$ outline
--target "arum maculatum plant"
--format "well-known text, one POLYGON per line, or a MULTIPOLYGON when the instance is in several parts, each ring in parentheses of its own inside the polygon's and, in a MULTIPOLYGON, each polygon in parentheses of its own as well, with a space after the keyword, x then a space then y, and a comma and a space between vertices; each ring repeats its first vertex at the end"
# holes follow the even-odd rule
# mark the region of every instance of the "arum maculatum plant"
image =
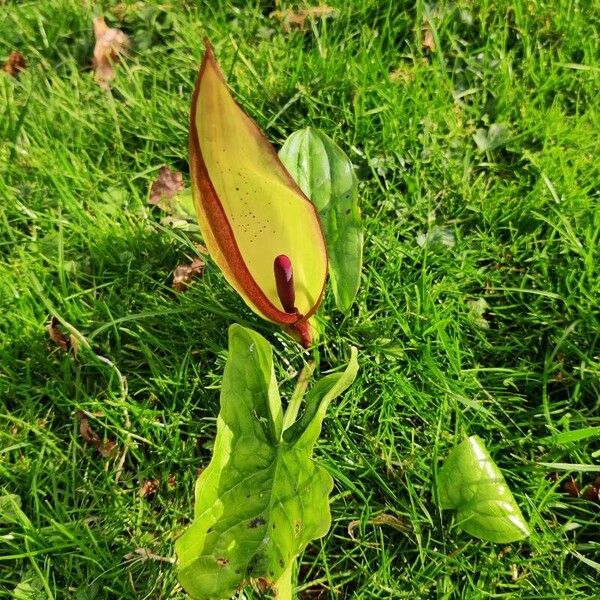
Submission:
MULTIPOLYGON (((357 183, 351 163, 331 139, 310 129, 291 136, 279 156, 258 127, 233 99, 215 59, 211 45, 207 42, 193 97, 190 120, 190 166, 194 206, 205 245, 223 275, 257 314, 284 327, 307 349, 314 342, 311 321, 323 299, 328 270, 331 274, 337 308, 347 313, 357 292, 362 258, 362 232, 357 202, 357 183)), ((352 348, 346 369, 321 377, 304 397, 310 375, 301 375, 287 408, 283 410, 274 373, 271 345, 259 334, 235 324, 229 330, 229 352, 222 383, 216 438, 211 462, 197 480, 194 521, 176 543, 179 581, 191 597, 201 600, 225 600, 248 583, 270 588, 279 600, 291 600, 293 571, 296 559, 310 541, 325 535, 330 528, 329 496, 334 482, 326 470, 311 459, 328 405, 351 385, 358 371, 357 350, 352 348)), ((179 201, 185 214, 184 193, 179 201)))
MULTIPOLYGON (((357 181, 350 160, 329 136, 309 127, 291 134, 278 154, 255 123, 239 106, 230 92, 207 41, 193 97, 190 120, 190 164, 193 202, 204 244, 225 277, 257 314, 287 329, 306 349, 314 343, 311 321, 322 303, 328 271, 337 308, 348 315, 359 285, 362 259, 363 235, 357 196, 357 181)), ((256 332, 234 324, 229 331, 229 351, 222 382, 216 438, 211 462, 196 481, 194 521, 176 543, 179 581, 192 598, 199 600, 225 600, 249 583, 272 591, 278 600, 292 599, 295 559, 311 541, 326 534, 330 526, 329 496, 333 483, 327 471, 311 459, 328 405, 352 384, 358 371, 357 352, 353 347, 346 368, 321 377, 304 397, 310 375, 302 374, 284 412, 275 377, 271 344, 256 332)), ((470 437, 453 449, 436 479, 441 508, 454 508, 461 529, 482 539, 500 543, 518 541, 530 534, 526 523, 502 475, 479 438, 470 437)), ((188 221, 187 194, 182 194, 176 216, 188 221)))

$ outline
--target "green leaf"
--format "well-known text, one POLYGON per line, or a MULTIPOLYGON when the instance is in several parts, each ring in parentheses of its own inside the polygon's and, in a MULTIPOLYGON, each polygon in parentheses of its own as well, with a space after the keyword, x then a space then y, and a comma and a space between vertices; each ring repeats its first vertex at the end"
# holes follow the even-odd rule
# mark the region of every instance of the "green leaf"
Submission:
POLYGON ((567 471, 588 473, 593 472, 600 472, 600 465, 590 464, 567 463, 541 462, 536 463, 547 468, 554 470, 560 470, 567 471))
POLYGON ((290 135, 279 152, 280 159, 305 194, 311 199, 319 214, 327 242, 330 275, 337 308, 346 314, 353 303, 359 286, 362 263, 363 232, 358 204, 357 181, 352 164, 347 156, 324 132, 311 128, 305 128, 290 135))
POLYGON ((48 596, 45 590, 42 582, 39 577, 33 569, 30 569, 26 571, 21 580, 14 589, 12 596, 13 600, 47 600, 48 596))
POLYGON ((600 426, 591 426, 593 427, 588 427, 570 431, 566 431, 558 433, 543 438, 538 442, 545 444, 553 443, 554 444, 568 444, 584 440, 593 437, 600 437, 600 426))
POLYGON ((3 493, 0 497, 0 526, 4 524, 19 524, 25 527, 31 527, 31 523, 27 516, 23 511, 21 507, 22 506, 21 497, 15 494, 9 494, 3 493))
POLYGON ((457 509, 459 523, 462 529, 473 536, 492 542, 507 543, 523 539, 530 534, 528 526, 508 487, 502 474, 490 456, 481 439, 477 436, 471 436, 455 448, 448 456, 438 476, 438 485, 441 508, 457 509))
POLYGON ((217 600, 231 597, 238 587, 254 579, 263 578, 274 588, 277 599, 291 598, 291 573, 295 558, 310 541, 326 534, 331 522, 328 497, 333 485, 331 476, 311 459, 314 445, 319 434, 327 405, 351 384, 358 368, 355 349, 345 372, 326 376, 315 384, 307 396, 307 407, 303 415, 283 433, 284 418, 277 384, 274 374, 271 346, 262 336, 239 325, 231 325, 229 332, 229 352, 221 389, 221 408, 217 422, 217 433, 211 462, 196 481, 195 520, 176 543, 180 581, 185 590, 195 599, 217 600))
POLYGON ((492 123, 487 130, 484 128, 479 128, 473 136, 473 138, 478 148, 482 152, 490 151, 505 145, 510 137, 510 132, 508 126, 503 123, 492 123))

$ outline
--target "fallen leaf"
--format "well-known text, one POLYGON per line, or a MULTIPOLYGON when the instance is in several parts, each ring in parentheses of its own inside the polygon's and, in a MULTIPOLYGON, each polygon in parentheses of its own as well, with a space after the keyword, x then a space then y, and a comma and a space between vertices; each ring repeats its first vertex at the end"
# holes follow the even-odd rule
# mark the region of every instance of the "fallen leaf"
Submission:
POLYGON ((307 588, 299 592, 298 596, 299 600, 325 600, 328 596, 328 588, 327 588, 320 584, 307 588))
MULTIPOLYGON (((369 524, 374 525, 384 525, 392 527, 398 531, 407 535, 411 533, 411 528, 405 521, 393 515, 385 513, 383 513, 366 522, 369 524)), ((348 525, 348 533, 352 540, 356 539, 353 531, 360 525, 361 521, 355 520, 348 525)))
POLYGON ((96 42, 94 49, 93 64, 95 71, 95 79, 100 86, 104 89, 109 89, 109 83, 117 76, 113 66, 119 62, 121 57, 131 45, 129 38, 124 32, 118 29, 108 27, 103 17, 96 17, 94 20, 94 34, 96 42))
POLYGON ((11 76, 16 77, 26 68, 27 64, 25 57, 18 51, 13 50, 10 54, 7 60, 4 65, 3 70, 11 76))
POLYGON ((59 323, 58 319, 54 316, 52 316, 50 322, 47 327, 47 330, 50 338, 54 343, 60 347, 66 352, 68 352, 70 348, 70 340, 58 327, 59 323))
POLYGON ((467 300, 466 304, 469 311, 469 317, 475 326, 486 331, 490 328, 490 324, 486 318, 486 314, 489 311, 490 307, 487 301, 483 297, 476 300, 467 300))
POLYGON ((511 564, 511 578, 513 582, 516 582, 519 578, 519 571, 517 566, 515 563, 511 564))
POLYGON ((151 206, 156 206, 166 214, 161 219, 161 224, 188 232, 188 237, 200 239, 198 221, 191 188, 184 188, 181 173, 171 170, 167 167, 162 167, 157 178, 149 187, 148 202, 151 206))
POLYGON ((184 191, 183 176, 179 171, 173 171, 166 166, 160 168, 158 177, 150 186, 148 203, 152 205, 158 205, 162 199, 171 199, 179 192, 184 191))
POLYGON ((193 279, 197 277, 202 273, 205 263, 199 258, 195 258, 190 264, 177 266, 174 272, 173 277, 172 287, 175 291, 180 292, 186 291, 191 284, 193 279))
POLYGON ((277 10, 271 13, 270 17, 276 18, 281 22, 285 32, 289 32, 294 27, 300 29, 304 29, 307 20, 316 19, 323 19, 329 17, 336 17, 339 11, 327 5, 320 5, 297 10, 289 9, 281 10, 277 10))
POLYGON ((575 498, 579 497, 580 492, 580 488, 578 482, 572 477, 564 483, 562 487, 564 492, 570 496, 575 498))
POLYGON ((584 489, 581 495, 584 499, 595 502, 600 504, 600 476, 595 478, 594 482, 588 486, 584 489))
POLYGON ((110 457, 114 452, 117 446, 115 442, 111 440, 103 441, 94 430, 93 430, 85 413, 78 411, 79 427, 80 434, 84 441, 94 446, 104 458, 110 457))
POLYGON ((436 45, 434 37, 432 31, 427 23, 424 28, 423 35, 422 47, 429 52, 433 53, 436 49, 436 45))
POLYGON ((52 316, 47 327, 48 334, 51 340, 64 351, 68 353, 71 349, 75 355, 78 351, 78 342, 76 337, 72 335, 67 336, 62 330, 60 326, 60 323, 56 316, 52 316))
POLYGON ((113 455, 117 449, 117 443, 111 440, 106 440, 97 445, 96 447, 100 453, 105 459, 113 455))
POLYGON ((140 489, 140 495, 143 497, 149 497, 154 496, 157 492, 159 488, 160 484, 160 480, 158 479, 145 480, 140 489))

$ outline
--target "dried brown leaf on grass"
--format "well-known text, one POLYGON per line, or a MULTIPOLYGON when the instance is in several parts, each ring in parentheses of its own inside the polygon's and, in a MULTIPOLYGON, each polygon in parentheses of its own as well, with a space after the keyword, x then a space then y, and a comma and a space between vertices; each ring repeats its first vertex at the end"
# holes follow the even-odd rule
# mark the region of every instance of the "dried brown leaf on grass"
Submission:
POLYGON ((139 492, 142 497, 149 497, 154 496, 157 492, 160 486, 160 479, 150 479, 145 481, 140 488, 139 492))
POLYGON ((152 205, 158 205, 161 200, 173 198, 178 193, 184 190, 183 175, 178 171, 174 171, 165 166, 160 168, 158 176, 152 183, 150 187, 148 203, 152 205))
POLYGON ((291 9, 277 10, 272 12, 270 16, 278 19, 281 23, 285 32, 289 32, 294 27, 304 30, 307 20, 316 19, 323 19, 329 17, 337 17, 338 11, 332 7, 325 5, 319 5, 296 10, 291 9))
POLYGON ((584 499, 600 504, 600 475, 596 479, 584 489, 581 495, 584 499))
POLYGON ((436 51, 436 45, 434 37, 432 32, 428 24, 426 24, 424 29, 422 45, 423 49, 428 51, 432 53, 436 51))
POLYGON ((321 584, 316 584, 299 592, 298 595, 299 600, 326 600, 329 596, 329 589, 321 584))
POLYGON ((66 335, 61 328, 59 320, 56 316, 52 316, 47 326, 47 331, 50 339, 64 351, 68 353, 71 349, 75 355, 78 351, 78 342, 76 337, 72 335, 66 335))
POLYGON ((251 580, 251 584, 255 587, 260 594, 263 595, 271 588, 271 582, 265 578, 261 577, 256 579, 251 580))
POLYGON ((131 46, 130 38, 122 31, 118 29, 108 27, 103 17, 96 17, 94 20, 94 35, 96 40, 94 49, 93 64, 95 72, 95 79, 100 86, 104 89, 108 89, 111 81, 115 78, 116 74, 114 66, 131 46))
POLYGON ((3 67, 3 70, 11 76, 16 77, 27 67, 27 63, 25 57, 19 51, 13 50, 10 54, 8 58, 3 67))
POLYGON ((115 441, 109 440, 103 441, 92 428, 89 422, 87 415, 82 411, 78 411, 77 415, 79 420, 79 428, 80 434, 84 441, 94 446, 100 453, 103 457, 107 458, 113 455, 117 449, 117 445, 115 441))
POLYGON ((172 287, 175 291, 180 292, 186 291, 194 279, 202 273, 205 263, 199 258, 195 258, 190 264, 180 265, 176 267, 173 276, 172 287))
POLYGON ((168 474, 167 485, 169 491, 173 491, 176 487, 176 476, 172 473, 168 474))
POLYGON ((576 478, 572 476, 562 484, 562 490, 563 492, 574 498, 581 498, 596 503, 600 504, 600 476, 597 476, 591 483, 580 485, 576 478))

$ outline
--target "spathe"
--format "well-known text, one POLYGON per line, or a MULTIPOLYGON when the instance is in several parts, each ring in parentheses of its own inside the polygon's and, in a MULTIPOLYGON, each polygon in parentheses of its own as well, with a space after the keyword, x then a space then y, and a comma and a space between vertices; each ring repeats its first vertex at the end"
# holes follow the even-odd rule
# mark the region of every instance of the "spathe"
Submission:
POLYGON ((239 106, 233 98, 215 59, 210 43, 205 40, 205 54, 198 76, 192 102, 190 121, 190 168, 194 200, 200 226, 207 248, 228 281, 240 294, 251 308, 266 319, 290 329, 306 347, 312 342, 308 320, 316 311, 322 299, 327 273, 327 255, 324 237, 316 210, 283 166, 275 150, 255 123, 239 106), (282 285, 281 260, 289 268, 292 290, 282 285), (289 297, 293 297, 293 312, 289 303, 289 297))

